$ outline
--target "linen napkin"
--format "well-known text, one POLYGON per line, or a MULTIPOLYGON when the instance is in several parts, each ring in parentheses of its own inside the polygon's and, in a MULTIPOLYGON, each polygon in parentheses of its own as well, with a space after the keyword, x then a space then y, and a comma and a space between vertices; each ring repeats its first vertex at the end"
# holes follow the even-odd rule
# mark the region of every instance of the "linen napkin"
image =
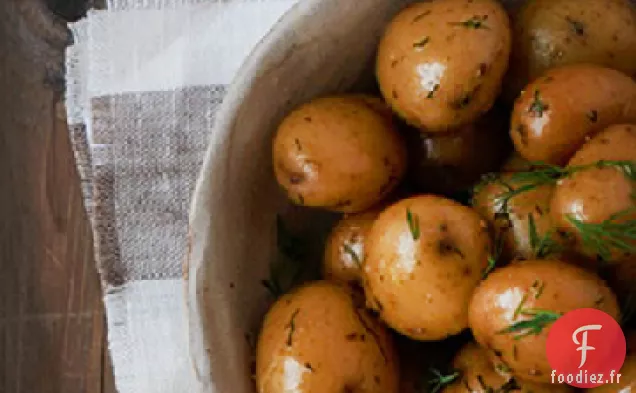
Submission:
POLYGON ((106 10, 91 10, 84 19, 70 25, 74 40, 67 52, 67 117, 87 210, 93 227, 96 259, 103 286, 108 329, 108 341, 114 369, 116 387, 120 393, 201 392, 189 358, 182 265, 185 255, 190 199, 214 124, 216 111, 223 99, 227 87, 246 56, 271 27, 297 0, 109 0, 106 10))

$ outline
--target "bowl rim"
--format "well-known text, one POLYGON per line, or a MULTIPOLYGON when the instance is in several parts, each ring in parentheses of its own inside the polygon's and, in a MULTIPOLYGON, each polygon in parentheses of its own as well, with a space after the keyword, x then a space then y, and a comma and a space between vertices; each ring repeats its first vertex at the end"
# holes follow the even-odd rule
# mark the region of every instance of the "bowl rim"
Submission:
MULTIPOLYGON (((202 241, 197 241, 197 237, 204 238, 209 236, 211 218, 206 214, 201 214, 202 207, 210 205, 211 193, 203 191, 211 189, 213 183, 224 183, 227 173, 218 173, 213 177, 208 175, 211 169, 229 160, 228 147, 232 141, 232 137, 246 97, 253 91, 256 82, 268 69, 284 61, 295 48, 297 44, 294 32, 303 24, 305 19, 314 9, 325 6, 334 0, 297 0, 273 25, 250 52, 236 73, 217 112, 214 125, 210 131, 207 149, 197 179, 190 203, 186 251, 183 262, 183 271, 186 307, 185 308, 190 361, 194 368, 194 373, 202 391, 208 391, 212 385, 209 371, 211 363, 207 355, 209 347, 205 334, 202 296, 204 292, 205 266, 201 259, 193 256, 198 253, 204 254, 202 241), (193 228, 198 228, 198 233, 194 232, 193 228)), ((223 188, 217 188, 216 194, 223 192, 223 188)))

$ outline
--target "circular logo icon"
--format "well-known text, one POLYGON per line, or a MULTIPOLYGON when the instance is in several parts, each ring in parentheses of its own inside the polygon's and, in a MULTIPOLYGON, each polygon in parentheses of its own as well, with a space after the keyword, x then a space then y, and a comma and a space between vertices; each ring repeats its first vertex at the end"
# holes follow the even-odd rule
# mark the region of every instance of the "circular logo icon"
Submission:
POLYGON ((552 368, 552 382, 566 384, 580 388, 590 388, 618 382, 618 375, 626 357, 626 340, 620 325, 609 315, 599 310, 586 308, 572 311, 564 315, 553 324, 549 332, 546 344, 547 359, 552 368))

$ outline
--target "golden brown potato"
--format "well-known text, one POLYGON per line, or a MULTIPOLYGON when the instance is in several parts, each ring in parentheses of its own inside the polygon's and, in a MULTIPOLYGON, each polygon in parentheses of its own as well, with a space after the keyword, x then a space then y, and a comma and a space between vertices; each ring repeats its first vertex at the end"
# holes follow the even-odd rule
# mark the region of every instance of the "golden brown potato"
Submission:
POLYGON ((317 99, 297 109, 287 116, 278 129, 273 143, 273 156, 276 178, 294 202, 301 205, 324 208, 329 210, 350 213, 363 211, 378 203, 398 185, 406 170, 406 150, 403 139, 393 126, 390 111, 380 109, 384 106, 377 98, 355 95, 317 99))
POLYGON ((594 64, 618 70, 630 76, 636 76, 636 12, 632 3, 628 0, 535 0, 525 2, 525 6, 513 16, 513 41, 509 72, 507 76, 504 90, 506 98, 510 101, 514 100, 525 86, 552 68, 564 65, 586 63, 594 64))
POLYGON ((435 0, 411 5, 396 16, 389 25, 379 45, 376 70, 380 88, 385 99, 395 111, 412 126, 431 132, 446 131, 475 121, 492 107, 500 91, 502 79, 508 65, 511 38, 509 19, 505 11, 496 0, 435 0))
POLYGON ((500 361, 492 363, 486 350, 480 347, 475 342, 470 342, 457 354, 453 362, 453 368, 459 371, 460 377, 443 391, 445 393, 482 393, 505 392, 532 393, 558 393, 573 392, 572 388, 566 385, 552 384, 543 384, 518 380, 511 375, 508 366, 500 361))
POLYGON ((636 83, 629 77, 617 71, 592 65, 572 65, 553 69, 530 84, 516 101, 511 122, 511 137, 519 154, 530 161, 540 161, 560 165, 565 164, 582 145, 589 136, 613 124, 636 121, 636 83))
POLYGON ((509 189, 516 189, 528 183, 515 181, 511 179, 512 174, 500 174, 496 180, 485 182, 476 188, 473 198, 473 206, 480 215, 489 221, 495 232, 495 237, 502 239, 502 260, 541 258, 545 257, 549 251, 556 248, 547 246, 560 244, 560 239, 555 230, 550 213, 550 207, 554 186, 550 185, 544 185, 510 198, 506 206, 502 201, 509 189))
POLYGON ((532 169, 532 163, 520 156, 517 152, 513 152, 508 158, 501 168, 501 172, 521 172, 528 171, 532 169))
POLYGON ((636 162, 636 125, 617 125, 608 128, 593 138, 582 147, 571 160, 568 167, 573 168, 592 165, 591 168, 581 170, 560 181, 556 187, 551 205, 551 214, 560 231, 566 235, 580 253, 593 258, 598 257, 606 261, 619 261, 626 258, 630 259, 636 249, 636 242, 630 239, 627 232, 634 230, 628 221, 636 219, 636 204, 634 198, 634 184, 633 175, 628 175, 622 167, 613 166, 595 167, 604 161, 636 162), (621 223, 623 227, 615 227, 621 223))
POLYGON ((280 298, 266 315, 257 346, 256 382, 259 393, 276 393, 294 391, 312 393, 340 393, 344 392, 361 393, 398 393, 399 370, 394 346, 388 331, 360 305, 355 304, 351 292, 342 286, 326 282, 317 282, 306 285, 280 298))
POLYGON ((323 276, 328 280, 344 283, 357 284, 361 284, 361 269, 364 264, 365 246, 368 233, 373 223, 380 212, 376 210, 352 215, 345 217, 334 227, 327 240, 325 253, 323 263, 323 276))
POLYGON ((425 341, 442 339, 459 333, 467 327, 467 308, 472 292, 482 278, 483 271, 487 268, 490 242, 486 223, 471 209, 453 201, 436 196, 424 195, 403 200, 393 205, 380 214, 368 235, 364 274, 365 293, 370 306, 376 310, 387 324, 399 332, 413 339, 425 341))
POLYGON ((547 360, 545 345, 551 323, 564 313, 580 308, 595 308, 605 312, 620 321, 619 308, 615 296, 603 281, 595 275, 581 268, 556 260, 535 260, 515 263, 492 272, 476 290, 470 304, 469 315, 470 327, 477 342, 487 349, 492 358, 501 361, 507 365, 517 379, 549 384, 551 380, 551 368, 547 360), (534 321, 540 332, 536 333, 526 329, 516 328, 516 324, 522 321, 534 321), (541 310, 537 319, 536 310, 541 310))
POLYGON ((462 191, 467 191, 483 174, 497 170, 510 149, 507 116, 500 111, 491 111, 476 122, 449 133, 424 133, 416 129, 410 129, 407 135, 407 145, 409 149, 409 159, 410 163, 408 177, 419 192, 440 194, 451 197, 462 191))

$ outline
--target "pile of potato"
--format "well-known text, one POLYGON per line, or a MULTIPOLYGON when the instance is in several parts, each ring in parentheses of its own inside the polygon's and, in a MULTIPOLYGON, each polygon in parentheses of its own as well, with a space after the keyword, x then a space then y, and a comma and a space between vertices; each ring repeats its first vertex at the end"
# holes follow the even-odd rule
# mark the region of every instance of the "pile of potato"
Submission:
MULTIPOLYGON (((273 164, 277 180, 294 204, 344 214, 325 244, 323 280, 301 284, 279 298, 266 315, 257 346, 256 381, 258 393, 374 393, 415 392, 412 377, 433 379, 418 392, 572 392, 569 386, 549 384, 551 371, 544 348, 550 325, 568 311, 581 308, 599 308, 623 324, 636 276, 636 81, 636 10, 629 0, 530 0, 509 14, 496 0, 433 0, 408 6, 391 21, 379 45, 376 66, 379 95, 348 94, 315 99, 291 112, 280 125, 273 142, 273 164), (415 368, 397 347, 428 349, 422 345, 457 340, 464 340, 447 369, 404 373, 415 368)), ((636 356, 629 351, 620 384, 590 389, 599 392, 622 392, 636 385, 636 356)), ((438 356, 420 352, 418 358, 438 356)))

